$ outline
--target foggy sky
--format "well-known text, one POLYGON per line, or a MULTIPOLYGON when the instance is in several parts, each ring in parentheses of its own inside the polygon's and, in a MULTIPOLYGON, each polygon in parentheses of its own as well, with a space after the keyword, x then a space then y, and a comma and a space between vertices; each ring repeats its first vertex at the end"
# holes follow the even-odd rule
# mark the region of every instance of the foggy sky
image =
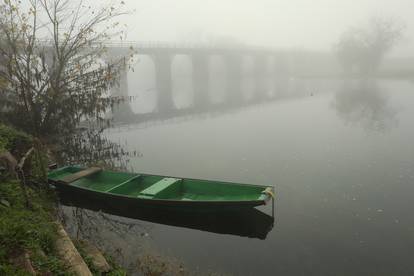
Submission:
POLYGON ((405 24, 405 37, 394 51, 392 56, 414 56, 414 0, 274 0, 152 0, 140 1, 126 0, 126 5, 129 10, 137 10, 132 14, 122 18, 122 23, 128 24, 128 35, 127 40, 152 41, 181 41, 204 40, 211 35, 218 36, 231 36, 250 44, 280 48, 303 48, 317 50, 331 50, 333 45, 343 31, 349 27, 366 23, 371 16, 380 16, 391 17, 405 24))

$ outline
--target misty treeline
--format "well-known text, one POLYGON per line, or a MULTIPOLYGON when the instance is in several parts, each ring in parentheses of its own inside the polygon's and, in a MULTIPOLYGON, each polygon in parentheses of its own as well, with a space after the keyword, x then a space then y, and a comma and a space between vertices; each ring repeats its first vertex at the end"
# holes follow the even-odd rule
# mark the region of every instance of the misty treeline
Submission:
MULTIPOLYGON (((105 116, 108 110, 121 100, 110 96, 109 91, 112 87, 118 85, 119 72, 126 67, 126 58, 109 58, 104 42, 114 37, 121 39, 125 38, 125 33, 117 19, 125 13, 122 1, 97 8, 88 5, 86 1, 78 0, 3 0, 0 5, 0 121, 9 124, 30 134, 48 144, 67 144, 67 137, 79 134, 79 124, 99 126, 91 133, 78 135, 73 141, 72 145, 79 146, 78 152, 84 152, 91 148, 89 144, 94 142, 109 122, 105 116)), ((105 148, 109 148, 108 141, 100 140, 97 144, 105 148)))
POLYGON ((356 27, 351 27, 343 33, 335 47, 336 54, 346 74, 358 74, 367 76, 375 74, 379 68, 386 54, 391 51, 394 46, 402 39, 404 27, 399 21, 390 18, 378 17, 371 18, 366 26, 356 27))

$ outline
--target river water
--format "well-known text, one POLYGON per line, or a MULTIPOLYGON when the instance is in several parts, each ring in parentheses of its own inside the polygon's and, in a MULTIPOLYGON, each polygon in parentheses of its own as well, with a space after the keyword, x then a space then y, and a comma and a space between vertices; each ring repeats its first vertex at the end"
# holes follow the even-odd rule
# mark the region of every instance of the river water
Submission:
MULTIPOLYGON (((164 254, 173 256, 192 269, 238 275, 414 275, 414 263, 412 259, 414 251, 414 199, 414 82, 380 80, 375 82, 357 81, 348 82, 338 81, 312 86, 312 82, 306 83, 300 96, 281 98, 270 103, 256 105, 226 113, 203 115, 176 121, 168 121, 152 125, 135 125, 111 129, 108 136, 130 150, 138 150, 141 155, 131 158, 129 164, 134 171, 166 175, 268 185, 274 185, 276 192, 274 225, 259 237, 231 234, 223 234, 148 221, 118 218, 122 223, 132 221, 141 228, 137 231, 123 231, 122 240, 109 230, 105 237, 105 243, 117 246, 126 258, 133 259, 145 241, 164 254)), ((106 223, 94 225, 102 231, 111 228, 106 223)), ((270 205, 259 210, 267 214, 271 214, 270 205)), ((69 218, 75 211, 67 209, 66 214, 69 218)))

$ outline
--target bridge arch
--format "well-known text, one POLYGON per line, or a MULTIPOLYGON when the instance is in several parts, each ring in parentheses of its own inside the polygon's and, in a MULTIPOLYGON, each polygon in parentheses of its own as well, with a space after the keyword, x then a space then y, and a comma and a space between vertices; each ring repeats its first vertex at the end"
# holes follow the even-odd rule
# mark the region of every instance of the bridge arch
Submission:
POLYGON ((246 102, 252 101, 254 99, 255 95, 256 82, 255 77, 255 68, 256 62, 255 57, 250 55, 247 55, 242 57, 241 66, 241 85, 240 92, 242 96, 243 101, 246 102))
POLYGON ((226 101, 227 97, 227 91, 228 87, 227 78, 228 80, 227 73, 227 68, 225 59, 220 55, 211 55, 208 61, 208 80, 209 84, 208 95, 210 99, 211 104, 214 105, 222 104, 226 101))
POLYGON ((156 78, 155 65, 153 60, 151 56, 147 55, 142 55, 138 54, 133 58, 138 61, 134 64, 133 63, 131 70, 128 70, 128 94, 130 97, 130 104, 131 108, 134 113, 147 113, 155 111, 157 104, 157 93, 156 78))
POLYGON ((179 109, 188 108, 193 104, 194 100, 193 72, 193 65, 192 61, 191 56, 183 54, 173 56, 171 63, 171 79, 172 85, 171 90, 173 103, 175 108, 179 109))
POLYGON ((267 98, 274 98, 275 94, 275 80, 274 82, 275 76, 275 57, 271 55, 270 55, 266 57, 266 61, 264 70, 264 96, 267 98))

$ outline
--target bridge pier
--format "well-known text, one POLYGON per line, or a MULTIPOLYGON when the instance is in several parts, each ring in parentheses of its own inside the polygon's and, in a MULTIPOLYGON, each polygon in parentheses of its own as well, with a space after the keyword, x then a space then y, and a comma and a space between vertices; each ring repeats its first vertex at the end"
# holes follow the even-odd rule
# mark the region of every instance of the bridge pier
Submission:
POLYGON ((242 105, 243 101, 241 86, 242 72, 242 56, 239 54, 230 53, 225 56, 226 63, 227 69, 227 97, 225 102, 230 105, 242 105))
POLYGON ((161 113, 167 113, 175 109, 175 108, 172 96, 172 86, 171 69, 172 55, 168 53, 158 53, 153 55, 152 56, 155 67, 156 80, 157 94, 157 111, 161 113))
POLYGON ((195 108, 201 110, 206 109, 210 106, 209 91, 209 68, 208 63, 209 59, 209 55, 199 53, 195 53, 192 55, 193 85, 194 100, 193 104, 195 108))
POLYGON ((254 66, 255 86, 255 93, 254 100, 259 102, 265 100, 267 97, 267 56, 265 55, 256 55, 255 60, 254 66))
POLYGON ((130 104, 130 100, 128 92, 128 70, 126 64, 119 73, 119 85, 112 87, 112 97, 120 99, 120 102, 114 105, 112 109, 112 116, 117 120, 123 120, 129 117, 134 114, 131 108, 130 104))
POLYGON ((134 113, 130 105, 130 101, 128 85, 128 73, 127 58, 123 55, 116 51, 112 51, 110 50, 106 52, 106 55, 102 56, 102 61, 109 65, 113 60, 117 60, 123 57, 123 65, 120 69, 119 74, 118 85, 113 86, 110 91, 111 97, 120 100, 120 101, 112 106, 112 115, 113 119, 121 121, 124 120, 128 120, 134 113))
POLYGON ((288 60, 283 56, 279 55, 275 55, 274 58, 274 64, 273 71, 274 75, 273 77, 274 85, 274 89, 273 98, 277 95, 281 96, 287 93, 289 88, 289 74, 290 76, 289 70, 290 72, 288 60))
POLYGON ((44 55, 44 61, 45 65, 49 68, 49 74, 53 71, 52 68, 55 64, 55 54, 53 50, 49 50, 51 51, 46 51, 41 53, 44 55))

